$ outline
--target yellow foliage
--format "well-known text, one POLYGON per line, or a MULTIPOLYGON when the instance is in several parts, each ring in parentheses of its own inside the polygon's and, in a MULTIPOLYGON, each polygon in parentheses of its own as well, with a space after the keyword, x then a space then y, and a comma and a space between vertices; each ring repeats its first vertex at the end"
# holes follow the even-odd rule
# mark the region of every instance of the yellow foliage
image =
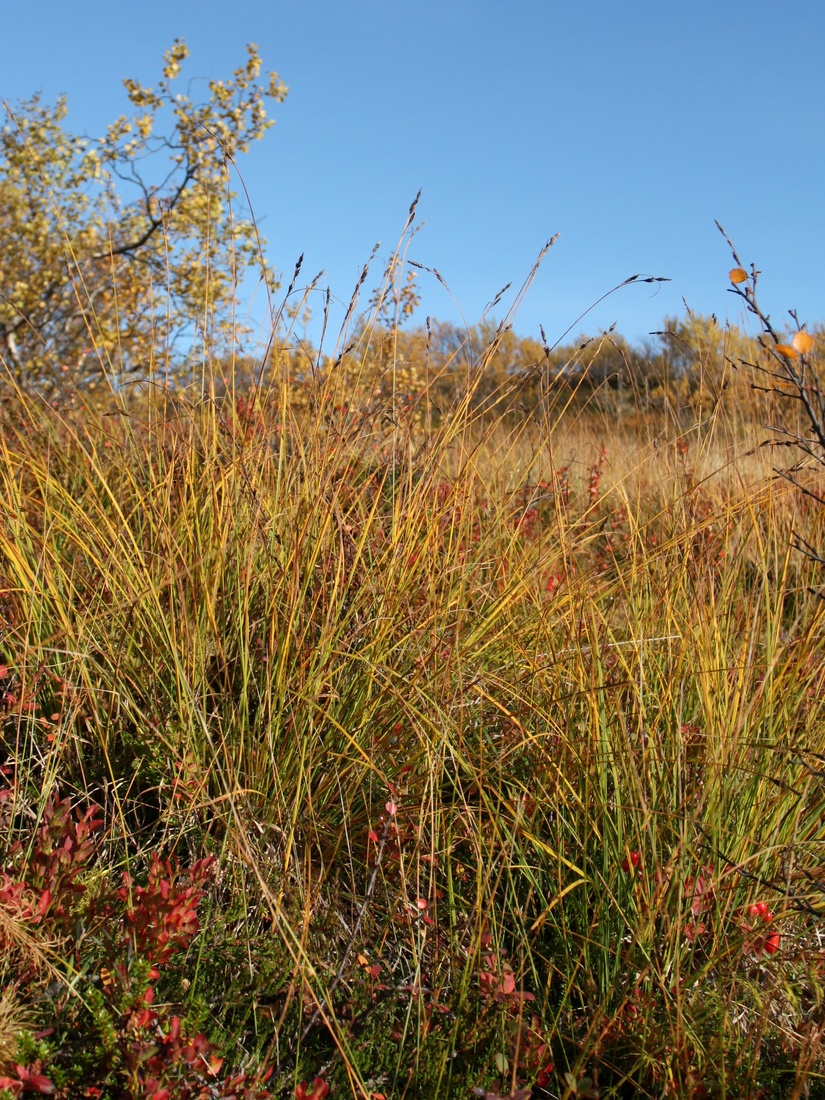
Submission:
POLYGON ((179 39, 165 55, 161 78, 153 88, 129 78, 123 82, 135 115, 119 117, 95 143, 65 130, 66 100, 47 107, 38 96, 6 110, 7 124, 0 131, 0 266, 0 360, 20 382, 33 382, 47 391, 66 370, 75 383, 102 369, 148 375, 157 367, 174 368, 174 343, 194 322, 208 346, 225 318, 232 316, 236 286, 246 269, 256 268, 272 283, 253 224, 229 211, 232 200, 227 165, 269 129, 264 99, 283 100, 287 89, 273 72, 264 87, 256 82, 262 64, 255 45, 247 46, 248 61, 227 81, 212 82, 209 98, 200 103, 172 89, 189 49, 179 39), (136 185, 131 196, 120 196, 114 182, 126 178, 136 185), (173 120, 164 134, 162 112, 173 120))
POLYGON ((795 350, 800 354, 804 355, 809 353, 813 348, 815 342, 814 337, 804 331, 799 331, 793 336, 792 344, 795 350))

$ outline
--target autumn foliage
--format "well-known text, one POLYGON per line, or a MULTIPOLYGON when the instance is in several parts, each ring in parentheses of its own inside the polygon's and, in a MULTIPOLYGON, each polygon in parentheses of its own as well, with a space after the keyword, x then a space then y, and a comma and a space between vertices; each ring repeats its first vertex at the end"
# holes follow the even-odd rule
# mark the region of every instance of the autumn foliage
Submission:
POLYGON ((276 76, 263 81, 257 51, 201 104, 173 91, 187 50, 175 43, 154 88, 127 81, 130 112, 94 143, 66 132, 64 105, 9 107, 0 146, 0 354, 5 379, 0 422, 0 1100, 37 1095, 95 1100, 397 1100, 539 1100, 636 1096, 773 1100, 811 1095, 825 1072, 825 934, 821 853, 825 842, 824 398, 819 379, 822 329, 795 316, 776 327, 760 304, 755 266, 720 264, 720 291, 744 313, 735 324, 685 313, 638 347, 611 330, 574 339, 517 335, 514 309, 468 328, 418 317, 418 280, 429 273, 405 261, 418 203, 377 281, 366 264, 333 345, 295 336, 308 301, 298 276, 278 289, 229 190, 233 160, 267 129, 264 102, 285 94, 276 76), (273 331, 257 359, 237 357, 230 323, 236 277, 253 265, 272 291, 273 331), (198 316, 199 372, 190 363, 190 317, 198 316), (165 166, 159 178, 132 173, 156 154, 165 166))

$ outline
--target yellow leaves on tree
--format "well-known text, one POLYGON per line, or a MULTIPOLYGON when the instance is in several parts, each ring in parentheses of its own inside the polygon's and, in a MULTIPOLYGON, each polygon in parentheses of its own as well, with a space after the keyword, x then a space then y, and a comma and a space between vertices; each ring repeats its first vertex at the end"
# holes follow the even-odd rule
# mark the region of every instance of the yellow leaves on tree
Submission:
POLYGON ((813 348, 815 342, 814 337, 804 331, 799 331, 793 336, 792 344, 794 348, 799 354, 804 355, 808 354, 813 348))
POLYGON ((812 350, 815 342, 814 337, 804 331, 801 330, 794 334, 791 344, 778 343, 774 346, 774 350, 779 354, 786 358, 793 359, 797 358, 801 355, 806 355, 812 350))
POLYGON ((0 359, 21 382, 32 381, 47 390, 59 374, 75 383, 104 364, 117 371, 149 373, 154 363, 175 367, 196 327, 208 343, 232 314, 235 289, 247 269, 256 268, 270 280, 251 221, 233 211, 229 165, 270 127, 264 100, 282 101, 288 91, 275 72, 258 81, 262 63, 255 45, 247 46, 247 60, 227 80, 210 82, 208 97, 194 101, 173 86, 189 51, 179 39, 165 54, 161 77, 153 87, 131 79, 123 81, 134 114, 116 119, 96 142, 71 134, 65 129, 66 101, 47 107, 38 96, 5 111, 5 125, 0 127, 0 359))

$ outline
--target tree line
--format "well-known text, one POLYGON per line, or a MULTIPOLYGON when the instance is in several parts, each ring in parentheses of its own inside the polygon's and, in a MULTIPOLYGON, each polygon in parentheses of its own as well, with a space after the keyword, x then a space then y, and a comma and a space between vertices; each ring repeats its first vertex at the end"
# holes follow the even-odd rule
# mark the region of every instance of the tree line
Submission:
POLYGON ((3 101, 4 122, 0 134, 0 364, 11 383, 51 394, 93 387, 99 377, 198 384, 193 363, 210 357, 219 389, 247 382, 277 384, 297 409, 311 405, 321 391, 339 414, 364 415, 379 404, 386 411, 432 417, 469 389, 473 406, 532 416, 583 402, 608 412, 658 408, 678 417, 708 415, 743 385, 741 364, 758 365, 764 349, 736 327, 693 314, 669 319, 643 344, 631 343, 615 331, 585 335, 555 347, 488 318, 469 328, 436 319, 418 323, 417 270, 395 256, 359 318, 354 295, 345 346, 333 356, 293 336, 297 307, 288 307, 292 284, 273 309, 273 339, 262 360, 246 361, 234 351, 244 334, 236 316, 239 285, 252 274, 276 303, 281 290, 266 259, 266 244, 232 184, 235 163, 272 126, 267 103, 282 103, 288 90, 275 72, 265 73, 256 47, 249 44, 245 61, 225 80, 210 80, 200 101, 176 89, 189 49, 178 39, 165 54, 159 78, 152 87, 131 78, 123 81, 129 108, 96 140, 69 130, 65 98, 50 106, 38 95, 14 106, 3 101))

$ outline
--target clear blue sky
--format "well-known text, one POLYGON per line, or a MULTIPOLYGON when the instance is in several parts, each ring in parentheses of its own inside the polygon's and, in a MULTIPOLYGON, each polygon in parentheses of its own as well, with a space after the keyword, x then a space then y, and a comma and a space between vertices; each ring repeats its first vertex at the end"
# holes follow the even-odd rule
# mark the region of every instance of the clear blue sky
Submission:
MULTIPOLYGON (((470 323, 506 281, 519 285, 547 237, 561 233, 519 313, 516 331, 536 336, 541 322, 552 341, 602 294, 635 272, 672 278, 663 288, 629 287, 595 310, 575 331, 616 324, 630 338, 640 338, 684 307, 737 320, 736 302, 726 293, 729 256, 712 220, 722 221, 746 262, 754 260, 763 272, 763 301, 776 322, 792 306, 808 321, 825 320, 825 4, 820 0, 680 0, 416 0, 138 0, 30 0, 3 4, 0 96, 15 101, 40 88, 48 99, 68 93, 71 126, 94 135, 126 107, 120 79, 156 80, 163 51, 180 35, 192 50, 183 73, 191 77, 225 77, 245 59, 245 43, 257 42, 267 69, 275 69, 291 89, 286 103, 272 108, 277 124, 241 164, 273 265, 288 276, 302 251, 307 276, 323 269, 334 295, 346 300, 375 241, 394 247, 417 189, 424 226, 411 247, 409 257, 440 270, 470 323)), ((421 315, 458 320, 457 308, 436 281, 424 279, 421 315)))

